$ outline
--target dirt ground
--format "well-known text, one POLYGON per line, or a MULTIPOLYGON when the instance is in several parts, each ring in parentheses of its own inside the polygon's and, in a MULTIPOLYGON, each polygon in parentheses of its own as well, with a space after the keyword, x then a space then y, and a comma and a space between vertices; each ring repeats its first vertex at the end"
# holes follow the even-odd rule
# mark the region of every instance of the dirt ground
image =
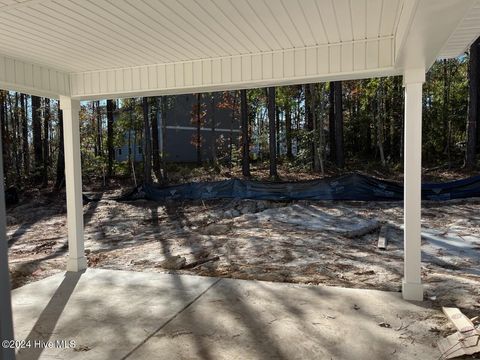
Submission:
MULTIPOLYGON (((90 267, 139 271, 174 272, 221 277, 315 284, 400 291, 403 268, 403 256, 402 203, 373 202, 279 202, 246 200, 198 201, 157 203, 141 200, 130 202, 118 202, 113 199, 120 191, 89 194, 99 200, 85 204, 85 245, 90 267), (388 249, 380 250, 377 246, 381 225, 387 225, 388 249), (199 265, 195 263, 210 260, 199 265)), ((422 274, 426 289, 425 307, 458 306, 469 316, 480 315, 480 199, 436 203, 424 201, 422 211, 422 274)), ((28 194, 18 205, 7 209, 10 267, 14 288, 64 270, 67 252, 66 206, 63 194, 54 194, 37 190, 28 194)), ((433 332, 447 333, 450 328, 443 315, 439 314, 437 328, 432 328, 433 332)))

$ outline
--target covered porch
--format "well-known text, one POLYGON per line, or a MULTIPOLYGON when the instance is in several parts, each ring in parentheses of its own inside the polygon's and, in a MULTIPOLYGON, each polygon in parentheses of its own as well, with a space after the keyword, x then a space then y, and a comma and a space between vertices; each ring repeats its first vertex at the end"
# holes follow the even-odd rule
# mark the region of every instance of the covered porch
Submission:
MULTIPOLYGON (((403 299, 421 301, 424 297, 421 283, 421 223, 422 87, 426 72, 436 59, 459 56, 479 34, 480 2, 472 0, 363 0, 363 1, 302 0, 300 1, 183 1, 146 0, 141 2, 124 0, 113 3, 106 0, 87 2, 68 0, 1 0, 0 88, 60 99, 64 120, 69 259, 65 278, 58 276, 44 280, 46 293, 38 303, 29 302, 29 291, 36 292, 40 284, 33 284, 13 292, 13 307, 21 309, 22 303, 38 317, 38 326, 20 317, 12 324, 4 199, 0 198, 0 309, 1 339, 36 338, 31 331, 45 322, 48 336, 65 320, 65 332, 75 331, 75 322, 69 316, 80 316, 84 306, 99 297, 99 288, 118 292, 117 299, 121 304, 111 304, 113 293, 100 297, 97 305, 101 309, 117 305, 124 310, 125 300, 129 298, 129 280, 122 280, 125 274, 85 271, 79 114, 81 100, 163 95, 402 75, 405 87, 405 142, 404 162, 404 277, 402 286, 403 299), (71 300, 79 305, 69 315, 71 300)), ((133 357, 148 347, 150 336, 182 319, 187 305, 219 291, 235 280, 189 279, 199 291, 189 292, 186 300, 175 307, 166 306, 165 312, 157 312, 155 325, 136 335, 129 345, 140 346, 133 357)), ((279 286, 278 300, 305 296, 312 308, 337 304, 351 296, 350 290, 286 287, 279 286)), ((366 292, 365 307, 391 306, 395 300, 399 307, 415 306, 400 302, 397 296, 378 292, 366 292)), ((156 275, 155 284, 161 287, 146 292, 142 300, 153 306, 161 300, 147 297, 162 291, 162 282, 174 284, 173 290, 183 292, 181 278, 156 275)), ((270 285, 241 283, 261 297, 270 285)), ((293 349, 280 341, 275 354, 290 358, 287 353, 293 349)), ((112 329, 132 320, 133 313, 118 316, 112 329)), ((189 338, 201 351, 209 351, 195 335, 189 338)), ((302 311, 284 304, 300 322, 302 311)), ((89 327, 96 321, 84 323, 79 330, 91 335, 89 327)), ((163 350, 174 353, 174 341, 167 341, 163 350)), ((255 327, 255 315, 244 313, 242 319, 250 319, 255 327)), ((2 349, 5 359, 14 356, 10 349, 2 349)), ((388 340, 379 346, 379 351, 388 351, 388 340)), ((336 349, 318 349, 334 356, 336 349)), ((0 197, 4 196, 3 182, 0 183, 0 197)), ((124 348, 120 358, 133 350, 124 348)), ((260 300, 266 309, 270 300, 260 300)), ((332 332, 332 339, 343 335, 332 332)), ((219 326, 219 318, 210 327, 219 326)), ((310 335, 317 342, 320 335, 310 335)), ((104 342, 113 337, 105 334, 104 342)), ((132 274, 124 278, 144 276, 132 274)))

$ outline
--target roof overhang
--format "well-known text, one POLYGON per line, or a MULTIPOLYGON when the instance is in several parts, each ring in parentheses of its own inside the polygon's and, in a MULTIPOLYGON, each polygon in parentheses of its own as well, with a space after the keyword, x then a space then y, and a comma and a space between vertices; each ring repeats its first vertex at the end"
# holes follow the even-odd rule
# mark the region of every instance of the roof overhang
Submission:
POLYGON ((90 99, 199 92, 373 77, 403 74, 406 69, 428 69, 437 57, 455 57, 462 53, 480 33, 480 1, 474 0, 182 0, 0 0, 0 87, 54 98, 61 95, 81 99, 90 99))

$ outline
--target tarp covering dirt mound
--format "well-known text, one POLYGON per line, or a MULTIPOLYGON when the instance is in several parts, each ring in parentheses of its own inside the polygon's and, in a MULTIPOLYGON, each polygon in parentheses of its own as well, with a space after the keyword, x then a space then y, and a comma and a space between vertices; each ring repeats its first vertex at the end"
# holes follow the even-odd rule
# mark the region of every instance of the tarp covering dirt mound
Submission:
MULTIPOLYGON (((378 179, 365 175, 355 173, 333 178, 295 182, 264 182, 235 179, 212 182, 202 182, 160 187, 161 186, 144 184, 139 186, 129 193, 117 199, 123 201, 146 199, 156 201, 173 199, 198 200, 233 198, 244 199, 267 200, 314 200, 393 201, 403 199, 403 184, 378 179)), ((480 175, 472 178, 443 183, 422 185, 422 198, 426 200, 443 200, 476 197, 480 197, 480 175)))

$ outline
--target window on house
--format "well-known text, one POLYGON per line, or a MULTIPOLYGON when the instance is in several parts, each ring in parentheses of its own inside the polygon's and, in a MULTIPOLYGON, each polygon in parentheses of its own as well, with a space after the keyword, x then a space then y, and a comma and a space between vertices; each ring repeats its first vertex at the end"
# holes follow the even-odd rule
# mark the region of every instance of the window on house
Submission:
POLYGON ((122 150, 120 147, 118 150, 118 155, 122 155, 122 150))
POLYGON ((142 148, 140 145, 138 148, 138 153, 141 154, 142 154, 143 149, 142 148))

